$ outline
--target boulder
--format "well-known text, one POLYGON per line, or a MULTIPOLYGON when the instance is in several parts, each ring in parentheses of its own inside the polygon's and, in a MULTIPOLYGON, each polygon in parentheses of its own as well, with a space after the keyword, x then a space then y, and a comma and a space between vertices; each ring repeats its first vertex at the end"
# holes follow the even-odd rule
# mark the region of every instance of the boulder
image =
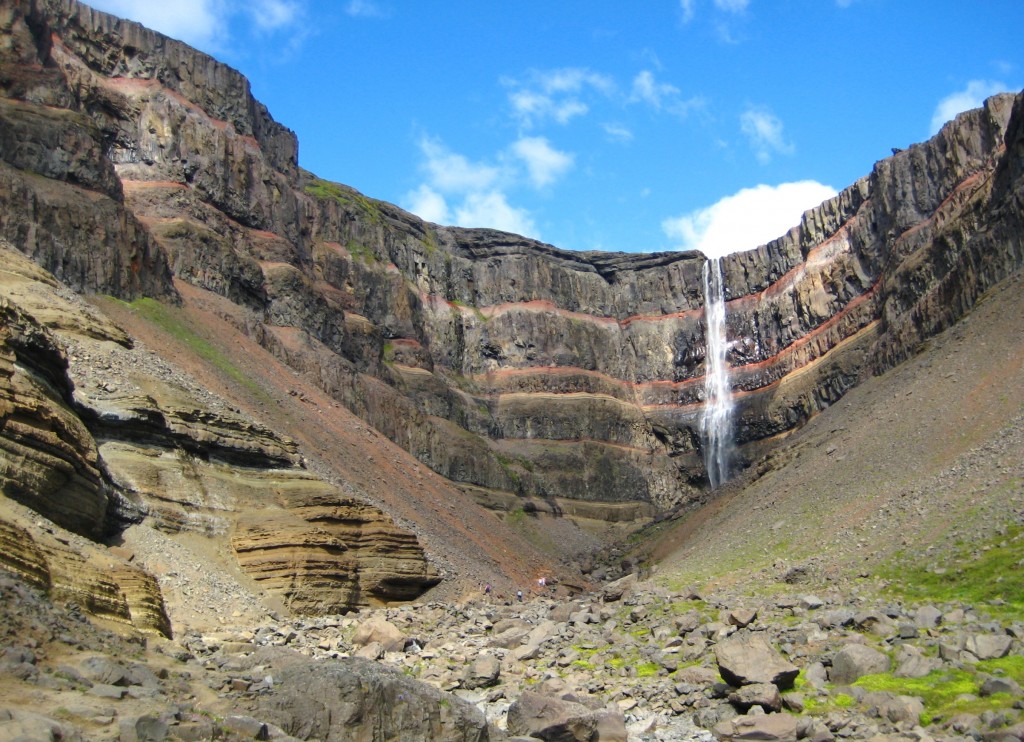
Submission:
POLYGON ((745 628, 755 620, 757 616, 757 610, 750 608, 738 608, 729 612, 727 619, 728 623, 739 628, 745 628))
POLYGON ((760 742, 796 742, 798 720, 796 716, 783 713, 740 716, 717 724, 712 731, 719 740, 756 740, 760 742))
POLYGON ((759 706, 767 712, 780 711, 782 707, 782 697, 777 686, 771 683, 753 683, 742 687, 728 695, 728 701, 742 711, 746 711, 755 706, 759 706))
POLYGON ((918 607, 913 615, 914 622, 917 627, 922 629, 933 628, 939 625, 942 620, 942 613, 937 607, 927 604, 918 607))
POLYGON ((509 734, 537 738, 554 742, 586 742, 612 740, 626 742, 627 737, 624 718, 621 712, 611 709, 592 710, 582 704, 566 700, 541 692, 527 690, 509 707, 507 718, 507 727, 509 734))
POLYGON ((490 687, 497 684, 500 673, 500 662, 498 658, 492 655, 480 655, 467 667, 463 682, 463 687, 470 690, 480 688, 490 687))
POLYGON ((602 598, 605 602, 614 602, 620 600, 630 589, 636 585, 638 579, 636 574, 634 573, 614 581, 604 586, 601 592, 602 598))
POLYGON ((356 739, 376 740, 393 739, 405 742, 484 742, 489 739, 487 724, 482 712, 470 703, 415 680, 379 663, 356 659, 339 661, 297 661, 276 673, 274 692, 260 698, 258 717, 277 725, 289 735, 303 739, 341 740, 356 739))
POLYGON ((1005 657, 1010 651, 1012 644, 1012 638, 1004 634, 999 635, 993 634, 977 634, 968 636, 964 645, 964 649, 972 654, 980 660, 995 659, 1005 657))
POLYGON ((375 615, 358 626, 351 640, 354 646, 365 646, 375 642, 379 643, 385 651, 401 651, 405 648, 406 637, 398 627, 388 621, 383 616, 375 615))
POLYGON ((919 698, 886 692, 867 693, 860 703, 872 713, 893 723, 910 722, 917 724, 924 709, 923 701, 919 698))
POLYGON ((902 645, 897 649, 895 657, 896 669, 893 674, 897 677, 910 678, 921 678, 942 666, 942 661, 937 658, 925 656, 920 649, 912 645, 902 645))
POLYGON ((792 687, 800 669, 788 661, 771 645, 762 633, 740 632, 716 645, 714 651, 721 675, 730 685, 739 686, 757 683, 771 683, 783 690, 792 687))
POLYGON ((852 683, 864 675, 886 672, 890 669, 890 662, 888 657, 875 649, 859 644, 847 644, 833 658, 830 681, 838 685, 846 685, 852 683))

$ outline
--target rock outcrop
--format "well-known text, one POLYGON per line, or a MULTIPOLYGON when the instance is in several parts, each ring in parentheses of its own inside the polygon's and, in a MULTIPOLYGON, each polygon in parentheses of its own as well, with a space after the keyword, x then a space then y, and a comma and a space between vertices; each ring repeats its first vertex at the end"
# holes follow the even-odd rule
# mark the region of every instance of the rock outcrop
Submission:
MULTIPOLYGON (((16 0, 4 12, 0 234, 78 290, 179 301, 170 276, 226 298, 249 313, 248 334, 428 466, 493 508, 612 520, 642 518, 696 499, 706 483, 699 432, 705 347, 700 254, 574 253, 505 233, 438 226, 298 168, 295 135, 273 120, 237 72, 175 41, 68 0, 16 0)), ((969 311, 982 292, 1023 265, 1020 150, 1024 145, 1024 98, 1003 94, 948 124, 934 138, 877 163, 872 173, 807 214, 790 232, 765 246, 724 259, 740 460, 749 461, 865 378, 904 360, 926 339, 969 311)))
POLYGON ((4 267, 0 277, 0 487, 6 499, 0 499, 0 563, 61 598, 73 599, 93 615, 161 633, 172 631, 156 578, 124 557, 99 545, 133 523, 144 522, 167 533, 187 533, 230 541, 238 565, 284 606, 297 613, 341 613, 358 608, 414 598, 441 580, 415 535, 375 508, 305 470, 295 443, 242 416, 172 367, 135 348, 120 330, 40 268, 0 241, 4 267), (53 525, 40 529, 32 524, 31 512, 45 516, 53 525))

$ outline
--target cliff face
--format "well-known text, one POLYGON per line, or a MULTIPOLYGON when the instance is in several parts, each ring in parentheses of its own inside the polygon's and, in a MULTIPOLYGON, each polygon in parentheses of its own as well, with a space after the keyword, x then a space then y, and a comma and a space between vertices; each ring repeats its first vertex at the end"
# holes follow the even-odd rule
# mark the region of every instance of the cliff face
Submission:
MULTIPOLYGON (((1 9, 0 126, 0 235, 78 291, 179 301, 172 277, 231 301, 245 317, 244 332, 427 465, 496 510, 523 508, 588 518, 631 520, 697 498, 705 481, 698 434, 705 346, 700 254, 573 253, 502 232, 441 227, 298 169, 296 138, 272 119, 237 72, 175 41, 67 0, 16 0, 1 9)), ((903 360, 927 338, 968 312, 981 293, 1022 266, 1024 96, 1000 96, 946 126, 935 138, 877 163, 872 173, 809 213, 788 234, 765 246, 724 260, 731 363, 737 390, 740 457, 749 460, 863 379, 903 360)), ((287 513, 285 553, 308 541, 300 521, 325 504, 313 490, 278 503, 287 513)), ((261 523, 245 525, 234 543, 241 556, 265 537, 261 523)), ((240 556, 264 580, 288 570, 240 556)), ((314 558, 308 572, 323 578, 314 558)))

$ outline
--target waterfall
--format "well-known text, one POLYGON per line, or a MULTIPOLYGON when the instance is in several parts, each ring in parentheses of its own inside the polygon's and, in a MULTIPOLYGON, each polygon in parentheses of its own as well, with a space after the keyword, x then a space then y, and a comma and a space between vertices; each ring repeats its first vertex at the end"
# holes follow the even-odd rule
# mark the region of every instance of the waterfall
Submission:
POLYGON ((731 426, 732 400, 729 384, 729 372, 726 359, 727 345, 725 314, 725 291, 720 257, 707 259, 703 267, 706 327, 706 354, 705 361, 704 408, 701 420, 701 433, 703 441, 705 465, 712 488, 716 488, 728 479, 732 436, 731 426))

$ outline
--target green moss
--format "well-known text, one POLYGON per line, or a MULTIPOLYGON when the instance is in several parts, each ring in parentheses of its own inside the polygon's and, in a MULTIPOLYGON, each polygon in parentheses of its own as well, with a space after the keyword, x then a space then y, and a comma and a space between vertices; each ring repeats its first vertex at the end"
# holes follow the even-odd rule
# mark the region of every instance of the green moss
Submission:
POLYGON ((644 662, 637 665, 636 664, 637 676, 641 678, 650 677, 657 675, 659 671, 659 667, 656 663, 650 662, 644 662))
POLYGON ((347 188, 339 184, 321 179, 314 179, 304 187, 305 192, 320 200, 328 200, 333 201, 346 208, 354 208, 360 211, 373 223, 379 225, 383 223, 383 218, 378 207, 374 201, 352 189, 347 188))
POLYGON ((577 659, 572 662, 572 666, 585 670, 592 671, 596 669, 596 666, 592 663, 586 660, 581 659, 577 659))
MULTIPOLYGON (((1019 568, 1024 558, 1024 526, 1012 526, 1005 534, 995 536, 982 543, 957 544, 949 556, 941 561, 951 567, 938 573, 932 566, 936 561, 932 555, 927 563, 916 563, 902 553, 879 573, 890 581, 890 591, 912 601, 988 603, 987 609, 994 614, 1015 617, 1024 616, 1024 569, 1019 568)), ((1013 486, 1021 487, 1020 479, 1012 481, 1013 486)))
POLYGON ((621 657, 614 657, 606 661, 606 665, 615 669, 620 669, 626 665, 626 660, 621 657))
MULTIPOLYGON (((937 670, 922 678, 898 678, 889 673, 864 676, 856 681, 855 685, 869 691, 884 691, 921 698, 925 708, 921 721, 926 724, 937 718, 947 718, 960 713, 980 714, 988 710, 997 711, 1010 708, 1015 700, 1008 694, 996 694, 983 698, 978 697, 979 687, 977 675, 965 670, 951 669, 947 670, 937 670)), ((986 661, 984 668, 979 662, 978 669, 990 672, 1009 669, 1013 672, 1021 672, 1024 658, 1018 658, 1001 666, 998 661, 986 661)))
POLYGON ((368 264, 372 264, 377 262, 376 256, 368 246, 350 239, 346 244, 346 249, 354 259, 361 261, 368 264))
POLYGON ((843 693, 839 693, 834 697, 833 702, 836 707, 845 709, 853 706, 856 700, 850 695, 843 693))
POLYGON ((266 392, 229 360, 217 346, 195 333, 183 320, 179 311, 164 305, 150 298, 142 298, 129 303, 131 310, 168 334, 195 354, 223 373, 227 377, 241 386, 254 396, 265 401, 270 401, 266 392))
POLYGON ((1011 678, 1018 683, 1024 686, 1024 656, 1020 655, 1009 655, 1003 658, 986 660, 977 663, 976 668, 981 672, 993 675, 1011 678))

